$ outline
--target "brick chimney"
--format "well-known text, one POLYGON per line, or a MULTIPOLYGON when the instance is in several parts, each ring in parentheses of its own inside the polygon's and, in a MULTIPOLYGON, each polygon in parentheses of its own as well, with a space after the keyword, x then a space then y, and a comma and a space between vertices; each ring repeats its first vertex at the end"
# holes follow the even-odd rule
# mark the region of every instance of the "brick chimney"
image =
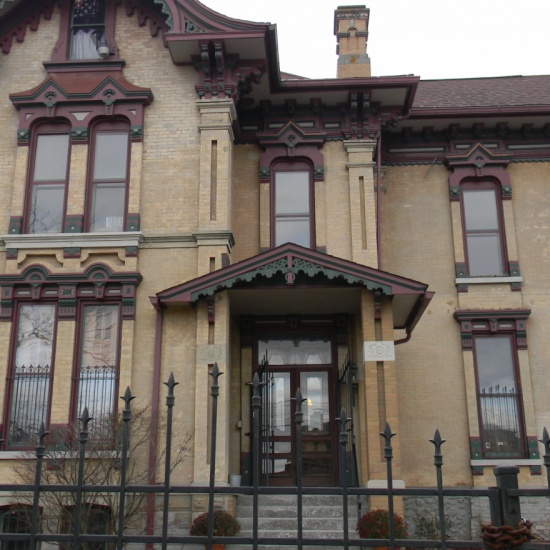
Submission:
POLYGON ((337 38, 337 53, 338 57, 337 72, 337 78, 371 77, 370 60, 366 52, 368 35, 368 27, 370 10, 363 5, 358 6, 340 6, 335 10, 334 27, 334 33, 337 38))

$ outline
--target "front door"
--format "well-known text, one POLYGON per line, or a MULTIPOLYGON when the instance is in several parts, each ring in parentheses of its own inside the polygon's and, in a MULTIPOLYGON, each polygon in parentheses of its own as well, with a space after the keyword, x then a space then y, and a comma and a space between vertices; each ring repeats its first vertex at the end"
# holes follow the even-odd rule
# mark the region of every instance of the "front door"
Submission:
POLYGON ((334 396, 336 370, 333 364, 332 339, 329 334, 282 333, 269 335, 258 340, 258 358, 267 358, 267 364, 263 372, 265 387, 262 414, 262 480, 270 485, 297 485, 295 402, 296 389, 300 388, 304 401, 302 405, 303 421, 301 426, 302 438, 302 483, 306 486, 335 486, 338 480, 338 466, 334 396))

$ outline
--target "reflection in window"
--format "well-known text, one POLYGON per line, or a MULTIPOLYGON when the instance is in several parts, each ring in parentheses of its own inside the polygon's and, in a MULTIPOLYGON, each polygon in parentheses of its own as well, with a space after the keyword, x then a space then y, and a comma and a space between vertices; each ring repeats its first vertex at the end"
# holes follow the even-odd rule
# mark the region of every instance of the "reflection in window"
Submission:
POLYGON ((79 378, 79 384, 76 413, 80 415, 86 406, 90 415, 96 419, 93 425, 100 425, 100 419, 109 418, 115 407, 115 386, 117 365, 119 332, 118 328, 119 320, 119 305, 88 305, 83 308, 79 378))
MULTIPOLYGON (((83 503, 80 512, 80 532, 84 534, 102 535, 106 535, 111 532, 112 516, 111 509, 107 506, 87 503, 83 503)), ((64 506, 61 520, 61 532, 66 533, 72 533, 74 530, 76 510, 76 506, 64 506)), ((105 550, 112 546, 105 542, 85 542, 79 544, 78 550, 105 550)), ((72 550, 73 546, 68 544, 60 544, 62 550, 72 550)))
POLYGON ((105 231, 123 231, 126 199, 129 135, 127 130, 124 131, 97 131, 94 135, 94 154, 92 170, 92 186, 90 231, 94 232, 105 231))
POLYGON ((506 334, 501 336, 475 337, 475 356, 476 362, 481 432, 485 457, 515 457, 522 456, 523 452, 522 423, 520 419, 521 409, 521 398, 516 381, 512 338, 506 334))
POLYGON ((34 165, 32 172, 31 188, 28 221, 29 227, 29 233, 57 233, 62 231, 65 199, 65 191, 68 174, 69 142, 69 133, 49 134, 44 133, 36 135, 34 165))
POLYGON ((47 424, 50 383, 50 379, 52 368, 52 356, 55 328, 55 306, 47 304, 35 305, 22 305, 19 310, 17 340, 14 367, 12 373, 11 401, 8 432, 8 446, 28 446, 36 443, 36 435, 42 423, 47 424))
MULTIPOLYGON (((21 505, 13 505, 0 509, 0 533, 25 534, 30 533, 32 510, 28 507, 21 505)), ((0 550, 26 550, 30 548, 30 541, 0 541, 0 550)))
POLYGON ((330 420, 328 385, 328 372, 324 371, 322 372, 304 372, 300 373, 300 386, 306 405, 305 409, 304 422, 302 426, 302 430, 311 434, 329 433, 331 418, 330 420))
POLYGON ((491 276, 504 274, 502 253, 501 232, 497 200, 498 200, 496 188, 479 188, 477 189, 464 189, 462 195, 465 229, 466 250, 470 276, 491 276))
POLYGON ((274 247, 289 242, 306 247, 311 247, 311 208, 310 185, 310 170, 292 171, 285 171, 281 170, 275 172, 274 211, 274 247))
POLYGON ((305 365, 328 364, 332 363, 332 357, 331 340, 330 335, 313 335, 309 337, 302 336, 298 337, 283 334, 277 337, 273 336, 266 339, 259 340, 258 345, 258 361, 267 356, 269 366, 286 365, 305 365))
POLYGON ((73 9, 71 27, 71 36, 70 59, 81 60, 99 59, 98 48, 101 39, 105 33, 105 4, 104 0, 78 0, 74 2, 73 9))

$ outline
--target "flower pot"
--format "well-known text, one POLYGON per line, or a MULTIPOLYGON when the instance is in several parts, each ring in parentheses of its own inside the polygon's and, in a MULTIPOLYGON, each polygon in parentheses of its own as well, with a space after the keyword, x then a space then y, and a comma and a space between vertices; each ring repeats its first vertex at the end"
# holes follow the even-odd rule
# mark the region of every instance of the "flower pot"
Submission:
POLYGON ((230 487, 239 487, 241 486, 241 482, 242 476, 240 475, 235 475, 237 474, 233 475, 230 475, 229 477, 229 481, 230 487))

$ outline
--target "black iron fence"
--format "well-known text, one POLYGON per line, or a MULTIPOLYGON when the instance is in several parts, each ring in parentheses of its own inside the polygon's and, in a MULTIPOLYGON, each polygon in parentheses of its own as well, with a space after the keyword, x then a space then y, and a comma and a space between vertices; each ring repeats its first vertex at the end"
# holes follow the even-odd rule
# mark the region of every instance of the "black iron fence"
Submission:
MULTIPOLYGON (((300 426, 303 421, 303 398, 299 389, 295 395, 297 485, 293 487, 273 487, 261 485, 262 444, 261 439, 262 380, 257 373, 251 383, 252 395, 252 442, 254 461, 251 485, 238 487, 218 486, 215 481, 216 457, 217 404, 219 393, 218 379, 222 374, 215 364, 210 374, 212 378, 211 393, 212 400, 210 446, 210 476, 208 486, 179 485, 172 482, 172 459, 174 389, 177 384, 172 374, 166 384, 166 443, 163 480, 153 484, 131 484, 129 470, 135 457, 129 457, 132 419, 131 402, 134 398, 128 388, 123 396, 124 408, 121 414, 121 442, 107 459, 118 460, 116 483, 93 484, 85 481, 84 474, 92 419, 85 408, 80 418, 80 431, 78 435, 77 472, 73 483, 43 483, 44 470, 59 467, 48 462, 47 432, 43 426, 39 429, 33 482, 23 484, 5 483, 0 485, 0 493, 10 494, 14 506, 0 510, 0 548, 12 550, 27 549, 33 550, 42 543, 53 543, 68 549, 90 549, 121 548, 130 544, 165 548, 169 545, 204 544, 210 550, 214 543, 245 546, 252 549, 285 546, 301 549, 311 546, 347 549, 352 548, 385 546, 391 548, 473 548, 483 546, 479 540, 449 540, 446 509, 448 499, 455 497, 487 500, 492 522, 484 534, 489 548, 499 549, 515 547, 550 549, 550 543, 529 540, 529 523, 521 518, 520 497, 540 497, 541 504, 550 498, 550 485, 546 488, 519 489, 517 467, 498 467, 494 469, 496 485, 487 489, 446 487, 443 483, 443 439, 437 430, 432 440, 435 486, 423 488, 395 488, 393 481, 393 450, 391 441, 394 435, 388 424, 382 434, 386 466, 387 487, 380 489, 353 486, 347 481, 353 478, 348 471, 356 466, 350 463, 350 418, 344 408, 336 421, 339 429, 340 459, 344 473, 339 487, 306 487, 302 486, 300 426), (351 496, 365 502, 371 497, 383 497, 390 518, 401 497, 431 498, 437 501, 436 524, 439 535, 429 539, 397 539, 393 522, 389 522, 389 536, 384 539, 357 539, 349 526, 357 516, 351 496), (342 524, 340 536, 328 539, 305 537, 303 530, 303 502, 310 495, 331 495, 341 500, 342 524), (214 500, 223 496, 248 495, 252 501, 252 528, 248 534, 231 537, 215 535, 213 522, 214 500), (296 528, 291 537, 265 537, 259 526, 261 509, 260 500, 264 495, 292 495, 296 506, 296 528), (183 495, 199 495, 208 499, 209 522, 206 536, 190 536, 184 527, 177 533, 169 524, 171 500, 183 495), (46 495, 56 493, 71 495, 70 520, 61 521, 57 529, 45 528, 43 504, 46 495), (126 521, 131 505, 139 495, 145 496, 139 518, 143 529, 128 526, 126 521), (156 514, 149 515, 145 508, 152 498, 159 503, 156 514), (117 495, 116 505, 106 506, 108 495, 117 495), (84 525, 90 516, 95 518, 94 529, 84 525)), ((545 448, 544 463, 548 475, 550 468, 550 438, 545 428, 541 441, 545 448)))

